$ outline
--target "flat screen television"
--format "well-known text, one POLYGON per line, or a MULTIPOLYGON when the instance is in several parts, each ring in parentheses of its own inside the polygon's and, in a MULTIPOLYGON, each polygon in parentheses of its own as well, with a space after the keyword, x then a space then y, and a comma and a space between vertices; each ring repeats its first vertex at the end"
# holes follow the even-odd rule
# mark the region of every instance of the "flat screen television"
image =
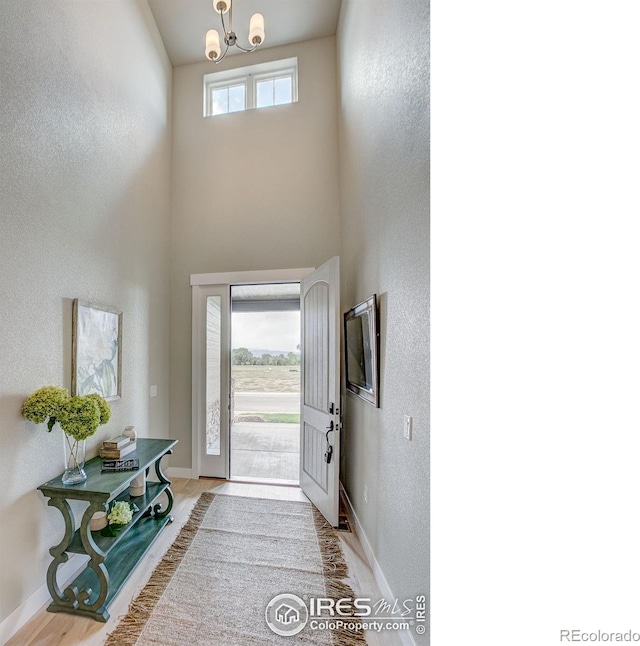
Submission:
POLYGON ((348 310, 344 315, 345 360, 346 386, 348 391, 377 407, 379 406, 378 365, 378 359, 379 341, 377 299, 375 294, 348 310))

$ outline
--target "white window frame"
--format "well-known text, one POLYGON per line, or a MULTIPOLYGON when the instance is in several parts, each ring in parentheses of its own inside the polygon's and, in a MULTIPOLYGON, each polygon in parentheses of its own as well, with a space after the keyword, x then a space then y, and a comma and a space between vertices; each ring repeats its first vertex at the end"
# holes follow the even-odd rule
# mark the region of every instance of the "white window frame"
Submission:
MULTIPOLYGON (((291 103, 297 102, 297 66, 279 68, 276 72, 264 72, 253 75, 251 84, 252 86, 253 98, 257 96, 257 83, 261 81, 273 80, 274 82, 279 79, 286 78, 291 78, 292 86, 292 99, 291 103)), ((253 105, 257 107, 255 109, 263 109, 256 106, 257 98, 255 98, 253 105)), ((273 105, 263 107, 276 107, 276 104, 273 105)), ((278 105, 289 105, 287 104, 277 104, 278 105)))
POLYGON ((238 112, 246 111, 248 102, 247 100, 248 90, 245 76, 226 81, 211 82, 205 86, 205 115, 212 116, 220 116, 223 114, 232 114, 238 112), (212 95, 215 90, 224 89, 230 90, 229 89, 238 86, 244 86, 245 90, 245 97, 244 108, 241 110, 236 110, 232 112, 227 109, 227 112, 214 115, 212 113, 212 95))
MULTIPOLYGON (((292 86, 292 103, 298 102, 298 61, 297 57, 237 68, 220 72, 214 72, 204 75, 203 82, 203 117, 221 116, 225 114, 235 114, 242 111, 229 112, 216 115, 211 114, 212 100, 211 102, 212 91, 244 84, 245 88, 245 111, 256 109, 256 83, 260 81, 285 78, 291 78, 292 86)), ((264 107, 279 107, 283 105, 291 105, 287 103, 264 107)))
MULTIPOLYGON (((232 285, 300 282, 314 271, 314 268, 292 268, 294 269, 260 270, 216 273, 194 274, 190 275, 190 283, 192 290, 192 453, 191 470, 180 470, 180 477, 187 477, 197 479, 202 473, 202 449, 204 442, 204 427, 206 358, 204 350, 206 341, 206 296, 211 295, 221 295, 216 289, 224 290, 222 317, 222 334, 221 339, 222 365, 230 366, 230 353, 229 332, 231 323, 230 314, 230 290, 232 285)), ((222 437, 224 432, 228 438, 230 430, 228 413, 230 404, 229 397, 229 373, 225 372, 221 377, 221 384, 225 390, 221 392, 221 458, 224 462, 221 472, 227 480, 230 473, 229 465, 230 451, 228 440, 222 437), (225 396, 226 406, 222 405, 225 396)))

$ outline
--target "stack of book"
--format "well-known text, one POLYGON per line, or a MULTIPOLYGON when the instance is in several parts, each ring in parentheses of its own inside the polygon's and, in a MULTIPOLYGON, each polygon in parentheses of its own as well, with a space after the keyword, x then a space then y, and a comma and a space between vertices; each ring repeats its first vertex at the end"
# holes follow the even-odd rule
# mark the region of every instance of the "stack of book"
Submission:
POLYGON ((130 436, 120 435, 107 441, 104 441, 100 450, 100 457, 102 458, 119 460, 136 450, 136 440, 131 440, 130 436))

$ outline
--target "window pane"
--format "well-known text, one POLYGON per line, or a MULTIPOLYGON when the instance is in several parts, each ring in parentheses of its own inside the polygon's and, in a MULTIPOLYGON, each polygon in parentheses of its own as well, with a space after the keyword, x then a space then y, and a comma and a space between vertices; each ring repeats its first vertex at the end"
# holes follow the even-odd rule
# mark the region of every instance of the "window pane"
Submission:
POLYGON ((208 296, 206 314, 206 455, 220 455, 220 419, 221 371, 221 296, 208 296))
POLYGON ((256 85, 257 89, 257 94, 256 107, 258 108, 273 106, 273 87, 274 85, 273 80, 258 81, 256 85))
POLYGON ((292 102, 292 81, 291 77, 281 78, 275 79, 274 86, 274 105, 278 105, 287 104, 292 102))
POLYGON ((228 88, 220 88, 222 89, 213 90, 211 96, 211 116, 228 113, 229 109, 228 88))
POLYGON ((229 113, 245 110, 245 85, 238 85, 229 88, 229 113))

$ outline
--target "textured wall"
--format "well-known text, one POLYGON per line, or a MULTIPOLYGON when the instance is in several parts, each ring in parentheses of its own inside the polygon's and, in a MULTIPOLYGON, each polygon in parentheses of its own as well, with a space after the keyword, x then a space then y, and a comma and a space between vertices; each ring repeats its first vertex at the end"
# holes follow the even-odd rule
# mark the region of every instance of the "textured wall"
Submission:
POLYGON ((71 387, 71 304, 74 297, 116 307, 124 311, 123 348, 123 398, 112 405, 112 421, 88 442, 92 454, 100 441, 132 423, 145 435, 168 436, 168 272, 171 69, 146 2, 133 0, 71 2, 67 1, 4 0, 0 6, 0 286, 0 499, 0 565, 2 580, 0 622, 43 583, 50 558, 48 548, 62 536, 62 518, 34 488, 63 471, 63 434, 25 421, 20 414, 23 399, 36 388, 51 384, 71 387), (158 398, 149 400, 149 384, 158 384, 158 398))
POLYGON ((191 301, 190 274, 199 273, 318 266, 339 251, 339 219, 335 39, 331 37, 289 46, 259 51, 249 56, 232 56, 217 67, 208 62, 178 67, 174 71, 171 281, 171 434, 180 441, 172 460, 172 466, 191 467, 191 301), (203 75, 214 70, 298 56, 299 74, 299 103, 209 118, 202 118, 202 95, 203 75))
MULTIPOLYGON (((345 407, 343 481, 377 559, 393 593, 401 599, 428 592, 429 526, 429 232, 428 2, 421 0, 394 1, 376 0, 343 0, 338 42, 340 108, 340 173, 342 230, 343 306, 345 310, 373 293, 379 294, 381 321, 381 401, 379 410, 348 394, 345 407), (403 415, 413 415, 414 441, 403 439, 403 415), (364 503, 364 485, 369 487, 368 503, 364 503)), ((417 638, 419 643, 427 643, 427 636, 417 638)))

